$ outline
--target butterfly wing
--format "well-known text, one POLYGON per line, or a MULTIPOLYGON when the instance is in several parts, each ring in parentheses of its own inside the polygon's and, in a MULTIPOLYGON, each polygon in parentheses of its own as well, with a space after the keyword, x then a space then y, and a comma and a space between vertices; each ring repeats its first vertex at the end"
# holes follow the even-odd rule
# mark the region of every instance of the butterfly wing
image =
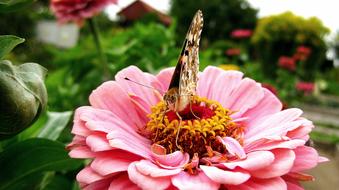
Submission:
POLYGON ((178 112, 184 109, 190 102, 192 95, 196 94, 196 88, 198 79, 199 65, 199 43, 202 29, 203 25, 203 18, 202 13, 199 9, 195 15, 192 21, 186 36, 181 53, 169 86, 168 91, 164 94, 164 99, 169 110, 172 110, 178 112))
POLYGON ((203 20, 202 11, 198 10, 193 19, 186 35, 182 50, 180 55, 173 75, 169 87, 168 91, 173 88, 179 88, 179 96, 187 96, 195 94, 196 90, 196 85, 198 80, 199 64, 199 45, 201 33, 203 25, 203 20))

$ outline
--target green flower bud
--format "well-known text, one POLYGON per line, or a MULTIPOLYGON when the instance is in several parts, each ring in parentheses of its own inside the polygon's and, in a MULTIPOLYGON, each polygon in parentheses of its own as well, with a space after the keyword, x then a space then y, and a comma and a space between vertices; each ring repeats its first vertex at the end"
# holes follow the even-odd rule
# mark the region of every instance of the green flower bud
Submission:
POLYGON ((10 61, 4 60, 0 62, 0 135, 0 139, 12 136, 18 133, 28 127, 38 118, 40 114, 45 108, 47 104, 47 93, 44 81, 47 71, 45 68, 35 63, 27 63, 17 66, 13 65, 10 61))

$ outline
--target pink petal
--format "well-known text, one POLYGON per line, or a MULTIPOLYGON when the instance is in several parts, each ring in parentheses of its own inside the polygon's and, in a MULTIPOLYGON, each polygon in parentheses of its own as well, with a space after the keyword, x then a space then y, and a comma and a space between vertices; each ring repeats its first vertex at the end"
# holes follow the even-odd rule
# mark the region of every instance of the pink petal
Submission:
POLYGON ((72 131, 74 134, 78 134, 83 136, 87 136, 91 133, 91 129, 93 131, 98 131, 107 133, 111 131, 114 127, 109 126, 111 125, 99 126, 101 127, 95 126, 88 126, 87 122, 103 121, 107 123, 118 123, 122 126, 123 126, 131 132, 136 130, 134 127, 132 128, 111 112, 107 110, 97 109, 89 106, 85 106, 77 109, 75 113, 74 125, 72 131))
POLYGON ((170 169, 171 168, 181 168, 186 164, 189 162, 189 155, 180 151, 177 151, 170 154, 163 155, 152 152, 152 157, 155 162, 159 163, 162 167, 170 169))
POLYGON ((81 114, 87 112, 85 111, 91 108, 88 106, 85 107, 80 107, 75 110, 74 119, 74 124, 72 129, 72 133, 78 135, 83 136, 87 136, 91 133, 90 132, 86 126, 85 127, 85 122, 80 119, 80 116, 81 114))
MULTIPOLYGON (((262 138, 266 136, 272 136, 282 134, 287 132, 290 126, 285 126, 287 125, 291 122, 297 119, 302 113, 303 112, 299 109, 294 108, 290 109, 287 109, 277 113, 271 115, 266 117, 265 119, 255 125, 248 126, 248 130, 245 134, 245 142, 243 143, 247 144, 256 140, 262 138)), ((304 121, 300 121, 300 123, 299 122, 294 125, 302 124, 301 123, 304 121)))
POLYGON ((152 144, 151 149, 152 153, 156 154, 157 155, 166 155, 166 148, 160 145, 156 144, 152 144))
POLYGON ((174 169, 168 170, 170 169, 163 169, 158 167, 158 166, 147 160, 142 160, 138 162, 136 162, 135 166, 136 168, 141 174, 152 177, 160 177, 171 176, 179 173, 183 170, 180 168, 174 169))
POLYGON ((86 190, 99 190, 108 189, 112 179, 110 178, 104 178, 106 179, 99 180, 87 185, 87 183, 84 187, 84 185, 80 185, 81 187, 81 189, 86 190))
POLYGON ((75 135, 72 140, 72 142, 67 145, 66 148, 69 149, 70 149, 77 146, 82 146, 86 145, 86 140, 85 142, 86 138, 85 137, 77 135, 75 135))
POLYGON ((227 102, 224 106, 229 109, 242 113, 246 112, 248 109, 252 108, 258 104, 264 96, 264 91, 260 84, 255 82, 254 80, 247 78, 245 78, 239 83, 237 87, 228 98, 227 102))
POLYGON ((300 186, 300 185, 286 181, 287 187, 288 190, 303 190, 305 189, 300 186))
POLYGON ((243 171, 239 171, 235 170, 236 171, 231 171, 223 170, 213 166, 210 166, 200 165, 200 167, 207 176, 212 180, 218 183, 223 184, 238 185, 245 182, 246 181, 250 178, 250 174, 247 174, 249 173, 243 171))
POLYGON ((76 147, 72 147, 69 153, 69 156, 73 158, 81 158, 85 159, 89 158, 93 158, 95 157, 95 153, 94 153, 86 146, 78 146, 76 147))
POLYGON ((255 121, 265 116, 273 114, 278 112, 282 109, 282 105, 279 99, 267 89, 263 89, 264 93, 264 97, 259 101, 257 105, 250 109, 246 111, 243 115, 243 117, 250 117, 251 119, 251 121, 250 120, 249 125, 252 125, 251 122, 256 123, 255 122, 255 121))
MULTIPOLYGON (((314 127, 313 123, 310 121, 307 123, 303 123, 302 125, 295 129, 288 132, 286 136, 287 136, 293 139, 302 139, 306 141, 309 139, 309 135, 308 135, 312 130, 314 127)), ((303 119, 305 118, 300 118, 303 119)))
MULTIPOLYGON (((139 190, 140 188, 135 184, 131 182, 126 171, 126 173, 119 174, 118 176, 114 176, 114 177, 111 182, 109 186, 108 190, 139 190)), ((103 187, 102 189, 104 189, 103 187)))
POLYGON ((305 141, 303 140, 295 139, 297 140, 292 140, 286 139, 286 140, 282 138, 278 140, 273 140, 269 138, 262 138, 250 143, 250 144, 244 146, 245 152, 250 152, 260 150, 270 150, 279 148, 294 149, 305 144, 305 141))
POLYGON ((268 151, 256 151, 247 154, 247 158, 243 160, 241 160, 230 162, 222 163, 222 165, 223 165, 229 169, 233 170, 234 169, 237 167, 240 167, 247 170, 251 171, 256 170, 269 166, 274 160, 274 155, 272 152, 268 151))
POLYGON ((77 181, 81 183, 88 184, 104 179, 104 177, 99 174, 92 169, 92 168, 88 166, 86 167, 79 172, 76 177, 77 181))
POLYGON ((133 139, 139 143, 145 144, 149 145, 150 144, 150 140, 149 140, 143 136, 142 136, 135 130, 130 129, 132 128, 127 127, 127 124, 117 118, 114 122, 100 121, 88 121, 86 124, 87 128, 91 129, 93 133, 94 132, 97 132, 95 131, 107 133, 104 131, 108 131, 107 139, 112 139, 114 135, 113 134, 119 133, 123 136, 128 136, 128 137, 133 139))
POLYGON ((120 150, 112 150, 114 151, 105 152, 101 153, 95 158, 91 164, 91 168, 98 173, 103 176, 123 171, 127 171, 129 164, 133 162, 141 159, 140 157, 124 151, 120 150))
POLYGON ((311 175, 299 172, 291 172, 289 173, 285 175, 284 174, 284 178, 294 181, 313 181, 316 179, 311 175))
POLYGON ((141 173, 137 170, 136 165, 137 162, 134 162, 129 165, 128 170, 129 179, 134 183, 140 187, 142 189, 148 190, 152 190, 155 188, 161 190, 161 189, 165 189, 170 186, 171 182, 169 177, 160 177, 154 178, 156 177, 147 176, 141 173))
POLYGON ((238 141, 231 137, 224 137, 222 138, 218 136, 217 139, 225 146, 227 150, 232 156, 236 156, 241 159, 245 158, 246 156, 246 154, 243 148, 239 143, 238 141))
POLYGON ((158 80, 162 85, 162 87, 163 91, 167 91, 172 77, 174 71, 174 67, 170 68, 169 68, 161 70, 159 74, 156 76, 158 80))
POLYGON ((231 186, 227 185, 226 188, 229 190, 287 190, 287 186, 284 180, 279 177, 275 177, 277 178, 263 179, 258 179, 252 178, 245 183, 238 186, 231 186))
POLYGON ((151 146, 138 140, 138 139, 131 137, 131 135, 126 133, 112 132, 106 137, 109 139, 109 142, 112 147, 127 151, 128 152, 138 155, 144 158, 151 159, 151 152, 150 150, 151 146))
POLYGON ((314 167, 318 164, 318 154, 316 150, 311 147, 306 146, 302 146, 295 149, 294 150, 296 157, 295 162, 294 160, 294 165, 292 169, 293 172, 297 172, 313 168, 314 167))
POLYGON ((110 140, 111 139, 115 138, 116 134, 120 134, 122 138, 123 137, 127 137, 143 145, 148 146, 151 144, 150 140, 133 130, 129 130, 129 128, 123 128, 123 123, 118 120, 117 120, 113 123, 102 121, 98 121, 94 122, 92 121, 87 123, 86 126, 94 131, 98 131, 100 129, 98 128, 103 128, 107 127, 111 128, 110 132, 107 134, 106 138, 110 140))
POLYGON ((86 138, 86 143, 93 152, 95 152, 111 150, 114 148, 110 146, 108 141, 106 137, 106 135, 97 133, 96 134, 90 135, 86 138))
POLYGON ((289 172, 291 169, 293 165, 295 159, 295 155, 293 151, 292 150, 284 149, 279 149, 271 151, 275 154, 275 159, 273 163, 268 167, 254 171, 251 172, 251 175, 258 178, 266 178, 264 179, 278 177, 283 175, 289 172))
POLYGON ((318 160, 318 164, 319 163, 330 161, 329 159, 325 157, 319 156, 318 160))
POLYGON ((194 175, 192 175, 186 172, 181 172, 181 173, 173 177, 172 180, 173 185, 179 189, 186 190, 211 190, 218 190, 220 186, 221 185, 217 183, 208 178, 204 173, 205 172, 198 172, 198 174, 194 175))
POLYGON ((151 114, 151 105, 148 105, 143 99, 138 96, 133 95, 129 95, 133 104, 134 104, 135 108, 137 112, 137 113, 142 120, 142 122, 146 123, 150 120, 149 119, 147 116, 150 112, 151 114))
POLYGON ((199 77, 198 84, 197 92, 200 96, 209 98, 210 99, 215 100, 222 104, 224 107, 227 103, 228 99, 235 88, 236 89, 239 84, 241 80, 243 75, 241 72, 235 71, 225 71, 215 67, 208 66, 204 70, 199 77))
POLYGON ((160 88, 161 88, 161 84, 157 79, 156 77, 148 73, 145 73, 135 66, 130 66, 125 69, 122 70, 116 74, 115 79, 120 86, 125 89, 126 92, 142 98, 149 105, 154 105, 158 103, 160 101, 157 96, 154 95, 154 89, 151 89, 135 83, 124 79, 126 77, 133 81, 138 82, 146 86, 154 87, 155 89, 160 88))
MULTIPOLYGON (((114 122, 117 117, 111 112, 107 110, 99 109, 94 108, 89 106, 84 107, 78 108, 79 112, 78 117, 76 117, 85 122, 92 121, 105 121, 114 122)), ((107 131, 102 131, 105 132, 107 131)))
POLYGON ((109 81, 104 83, 95 90, 92 93, 89 98, 91 104, 94 108, 98 108, 108 110, 115 114, 130 126, 136 129, 139 127, 143 127, 145 123, 142 123, 141 119, 138 116, 133 104, 130 99, 128 95, 122 88, 119 84, 113 81, 109 81))

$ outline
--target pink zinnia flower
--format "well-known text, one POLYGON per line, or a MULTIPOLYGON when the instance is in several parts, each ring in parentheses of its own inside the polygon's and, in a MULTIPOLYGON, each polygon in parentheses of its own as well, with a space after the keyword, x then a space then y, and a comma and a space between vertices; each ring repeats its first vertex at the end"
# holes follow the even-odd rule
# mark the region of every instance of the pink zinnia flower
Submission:
POLYGON ((225 53, 226 55, 231 56, 235 56, 240 54, 241 52, 242 51, 238 48, 230 48, 226 50, 225 53))
POLYGON ((75 23, 81 24, 85 19, 90 18, 102 11, 108 4, 113 3, 117 3, 117 0, 51 0, 50 6, 52 11, 53 11, 57 18, 60 23, 64 23, 70 21, 77 22, 75 23))
POLYGON ((235 29, 237 30, 233 30, 231 33, 231 37, 234 38, 249 38, 252 34, 252 30, 248 29, 235 29))
POLYGON ((280 67, 286 69, 290 71, 295 71, 296 69, 296 64, 294 59, 290 57, 285 56, 281 56, 278 61, 279 68, 280 67))
POLYGON ((315 84, 312 82, 305 82, 299 81, 301 82, 297 82, 296 87, 297 90, 302 92, 306 95, 310 94, 314 91, 315 87, 315 84))
POLYGON ((177 135, 179 122, 175 113, 171 112, 166 113, 166 107, 162 99, 163 91, 167 91, 174 69, 164 69, 156 76, 143 72, 132 65, 116 74, 115 81, 107 81, 93 91, 89 98, 90 106, 81 107, 76 110, 72 132, 75 136, 72 142, 68 145, 70 157, 92 159, 91 163, 78 173, 77 179, 83 189, 202 189, 217 190, 223 187, 230 190, 259 189, 302 189, 298 181, 314 180, 312 176, 302 173, 303 171, 314 167, 320 162, 326 161, 326 158, 320 157, 315 149, 304 145, 313 127, 312 122, 302 117, 302 111, 296 108, 282 110, 281 102, 269 91, 253 80, 248 78, 243 78, 243 74, 238 71, 227 71, 214 67, 208 67, 200 73, 197 94, 193 99, 191 108, 195 115, 188 109, 179 113, 183 119, 180 125, 180 131, 177 135), (125 76, 153 87, 159 90, 153 90, 125 80, 125 76))

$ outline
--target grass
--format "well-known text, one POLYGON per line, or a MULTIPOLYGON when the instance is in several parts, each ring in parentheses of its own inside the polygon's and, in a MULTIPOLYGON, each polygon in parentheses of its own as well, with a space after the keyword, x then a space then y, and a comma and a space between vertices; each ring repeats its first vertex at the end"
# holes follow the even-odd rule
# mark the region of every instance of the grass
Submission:
POLYGON ((321 142, 331 144, 335 144, 339 143, 339 137, 334 134, 326 134, 316 131, 312 131, 310 135, 311 139, 317 142, 321 142))

